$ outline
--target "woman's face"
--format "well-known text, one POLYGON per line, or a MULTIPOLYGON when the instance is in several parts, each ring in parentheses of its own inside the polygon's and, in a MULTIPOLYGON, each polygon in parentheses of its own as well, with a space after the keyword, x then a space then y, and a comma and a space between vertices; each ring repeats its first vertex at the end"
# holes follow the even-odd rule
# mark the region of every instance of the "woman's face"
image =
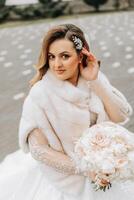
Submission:
POLYGON ((80 61, 80 55, 79 57, 74 47, 72 42, 70 40, 63 38, 64 39, 55 40, 49 47, 48 53, 48 57, 49 67, 57 78, 61 80, 67 80, 71 82, 72 84, 76 85, 78 74, 78 65, 80 61))

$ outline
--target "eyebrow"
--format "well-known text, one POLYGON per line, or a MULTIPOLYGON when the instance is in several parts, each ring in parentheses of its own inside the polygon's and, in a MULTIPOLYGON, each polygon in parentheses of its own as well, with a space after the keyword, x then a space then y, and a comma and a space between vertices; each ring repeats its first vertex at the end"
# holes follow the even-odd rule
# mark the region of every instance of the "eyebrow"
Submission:
MULTIPOLYGON (((68 51, 64 51, 59 54, 70 53, 68 51)), ((53 53, 49 52, 48 53, 48 54, 55 55, 53 53)))

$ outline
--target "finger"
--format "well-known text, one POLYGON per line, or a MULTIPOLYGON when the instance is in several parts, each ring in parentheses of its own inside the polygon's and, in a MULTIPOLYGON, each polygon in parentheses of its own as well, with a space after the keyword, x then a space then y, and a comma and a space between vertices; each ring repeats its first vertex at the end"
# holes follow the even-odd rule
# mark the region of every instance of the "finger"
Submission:
POLYGON ((96 59, 93 55, 90 54, 88 57, 89 62, 90 61, 94 61, 92 62, 96 61, 96 59))
POLYGON ((91 61, 95 61, 96 59, 96 58, 93 53, 92 53, 88 51, 84 48, 82 49, 82 53, 86 55, 91 61))
POLYGON ((105 186, 109 184, 110 183, 106 180, 102 179, 101 182, 101 184, 105 186))
POLYGON ((83 47, 81 52, 87 56, 90 56, 91 53, 85 48, 83 47))

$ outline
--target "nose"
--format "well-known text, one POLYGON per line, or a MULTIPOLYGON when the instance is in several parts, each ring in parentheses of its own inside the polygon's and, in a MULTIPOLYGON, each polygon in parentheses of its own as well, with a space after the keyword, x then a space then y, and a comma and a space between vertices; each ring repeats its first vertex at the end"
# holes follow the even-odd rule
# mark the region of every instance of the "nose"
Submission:
POLYGON ((55 60, 54 65, 56 70, 63 68, 62 67, 62 63, 60 59, 61 58, 55 58, 55 60))

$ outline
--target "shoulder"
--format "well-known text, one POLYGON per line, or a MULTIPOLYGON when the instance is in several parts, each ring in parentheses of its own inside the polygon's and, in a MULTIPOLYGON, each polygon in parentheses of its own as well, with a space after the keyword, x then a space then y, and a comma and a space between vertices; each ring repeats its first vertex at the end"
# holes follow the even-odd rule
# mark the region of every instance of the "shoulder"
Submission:
POLYGON ((29 92, 29 96, 33 98, 35 98, 40 95, 41 95, 43 89, 42 88, 42 80, 41 80, 37 82, 32 86, 32 87, 29 92))
POLYGON ((32 102, 36 104, 41 105, 44 100, 45 102, 45 100, 47 97, 46 92, 46 88, 42 80, 39 81, 33 85, 29 92, 28 96, 26 97, 30 99, 31 99, 32 102))

